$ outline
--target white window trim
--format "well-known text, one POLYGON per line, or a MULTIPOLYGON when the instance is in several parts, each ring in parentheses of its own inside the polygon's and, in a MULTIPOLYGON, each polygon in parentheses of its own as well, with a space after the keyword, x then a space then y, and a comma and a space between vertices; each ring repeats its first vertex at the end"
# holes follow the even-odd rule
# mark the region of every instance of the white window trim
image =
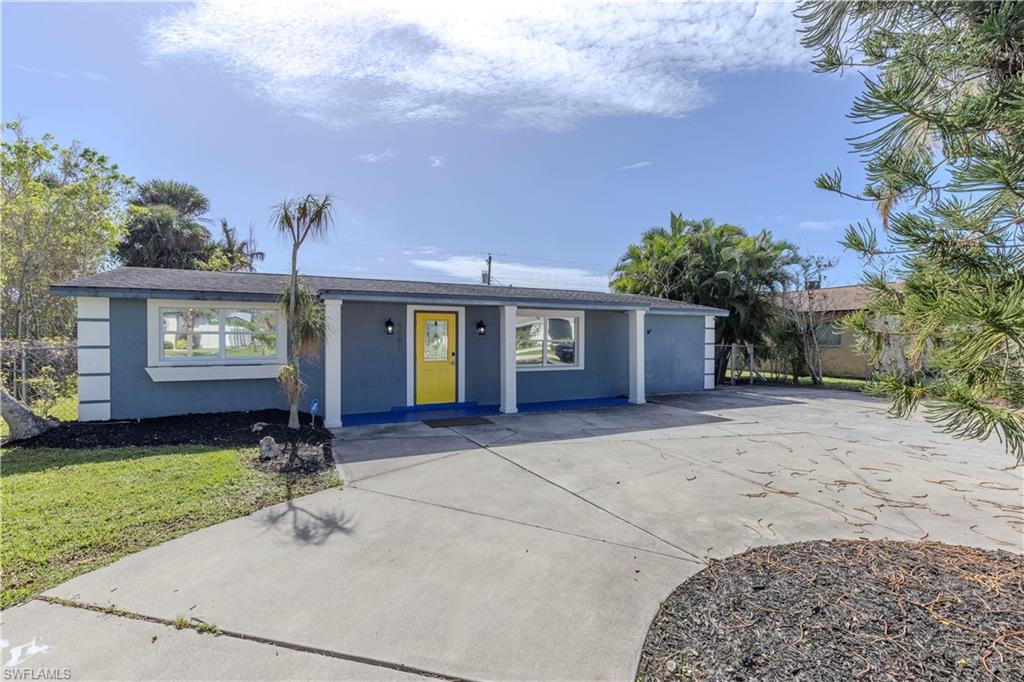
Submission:
MULTIPOLYGON (((562 364, 558 365, 520 365, 516 362, 516 372, 576 371, 585 369, 584 345, 585 331, 585 310, 533 309, 520 308, 516 311, 516 316, 559 317, 576 317, 578 321, 576 345, 576 362, 571 365, 562 364)), ((547 351, 545 342, 542 346, 542 358, 546 355, 547 351)))
POLYGON ((465 320, 466 316, 465 307, 459 306, 415 305, 406 305, 406 406, 411 407, 416 406, 415 397, 416 330, 415 315, 417 311, 451 312, 456 314, 457 322, 457 349, 456 353, 457 389, 457 402, 462 403, 466 401, 465 394, 465 365, 466 349, 465 320))
POLYGON ((278 304, 246 301, 204 301, 181 299, 147 299, 147 372, 153 381, 190 381, 232 379, 272 378, 277 376, 280 366, 287 361, 287 325, 283 314, 278 313, 276 330, 277 356, 270 358, 239 358, 235 359, 217 358, 209 360, 182 359, 168 360, 161 358, 162 336, 160 308, 180 308, 189 307, 219 309, 240 309, 279 310, 278 304))

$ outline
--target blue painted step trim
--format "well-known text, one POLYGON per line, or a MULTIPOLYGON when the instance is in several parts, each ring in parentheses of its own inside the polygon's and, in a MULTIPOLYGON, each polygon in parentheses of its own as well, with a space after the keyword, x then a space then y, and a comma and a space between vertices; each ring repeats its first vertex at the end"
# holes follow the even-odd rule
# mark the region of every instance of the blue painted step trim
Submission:
POLYGON ((460 403, 456 402, 452 403, 442 403, 407 406, 409 405, 393 406, 390 411, 393 412, 414 412, 453 409, 460 409, 464 408, 469 409, 477 406, 476 401, 467 401, 460 403))
MULTIPOLYGON (((397 406, 388 412, 349 414, 341 416, 344 426, 358 426, 382 424, 414 422, 426 419, 442 419, 481 416, 494 416, 500 414, 498 405, 478 405, 473 402, 440 405, 418 406, 397 406)), ((624 397, 599 398, 523 403, 518 404, 519 412, 546 412, 579 409, 609 407, 627 405, 629 401, 624 397)))

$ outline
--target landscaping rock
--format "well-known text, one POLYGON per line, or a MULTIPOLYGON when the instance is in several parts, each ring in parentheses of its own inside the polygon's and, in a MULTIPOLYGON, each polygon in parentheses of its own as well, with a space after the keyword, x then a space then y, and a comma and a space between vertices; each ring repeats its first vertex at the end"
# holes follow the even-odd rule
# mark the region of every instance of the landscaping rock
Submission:
POLYGON ((282 454, 282 449, 280 445, 278 445, 272 436, 264 436, 259 442, 259 458, 265 461, 279 458, 282 454))
POLYGON ((324 457, 322 448, 310 446, 302 446, 297 448, 296 453, 299 459, 303 460, 304 462, 318 464, 324 461, 324 457))
POLYGON ((252 432, 260 432, 268 425, 264 422, 255 422, 251 428, 252 432))

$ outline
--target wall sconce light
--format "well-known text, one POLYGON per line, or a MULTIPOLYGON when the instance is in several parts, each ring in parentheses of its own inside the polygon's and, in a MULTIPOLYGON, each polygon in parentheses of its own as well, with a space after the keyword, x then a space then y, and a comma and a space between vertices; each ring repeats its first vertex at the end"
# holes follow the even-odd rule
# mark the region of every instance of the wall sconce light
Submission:
POLYGON ((385 323, 385 330, 387 335, 393 335, 395 327, 393 322, 389 317, 385 323))
POLYGON ((486 334, 486 324, 481 320, 476 323, 476 328, 478 335, 482 336, 486 334))

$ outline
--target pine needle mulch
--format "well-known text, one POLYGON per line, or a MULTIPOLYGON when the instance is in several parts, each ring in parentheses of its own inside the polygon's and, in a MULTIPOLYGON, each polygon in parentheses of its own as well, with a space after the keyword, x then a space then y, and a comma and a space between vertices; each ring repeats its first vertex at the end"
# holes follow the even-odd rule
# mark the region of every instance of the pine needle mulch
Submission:
POLYGON ((991 551, 932 542, 848 541, 833 540, 757 548, 723 560, 716 560, 676 588, 660 608, 647 635, 637 675, 639 680, 950 680, 1024 680, 1024 557, 1004 551, 991 551))

